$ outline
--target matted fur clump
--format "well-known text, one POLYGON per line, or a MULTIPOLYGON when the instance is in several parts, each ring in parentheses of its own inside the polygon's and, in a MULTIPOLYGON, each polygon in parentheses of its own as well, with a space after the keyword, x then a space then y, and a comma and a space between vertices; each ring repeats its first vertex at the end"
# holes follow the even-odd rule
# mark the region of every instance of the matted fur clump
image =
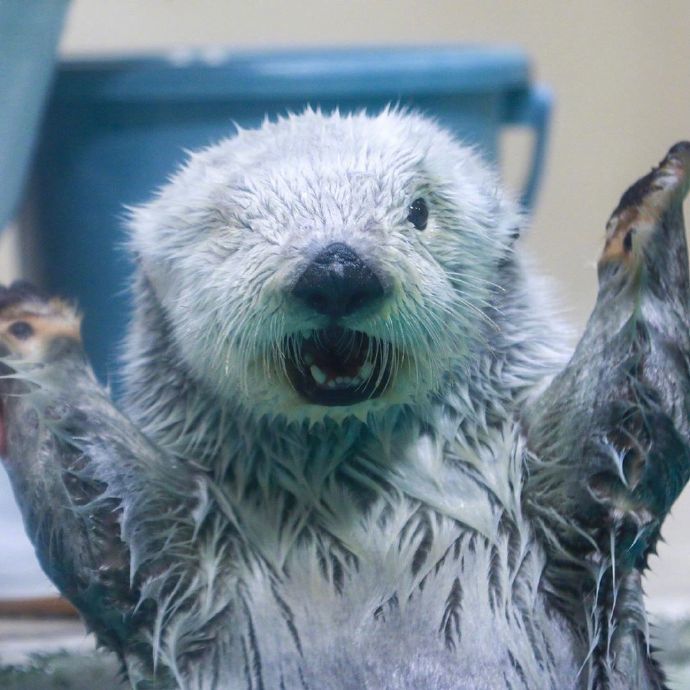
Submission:
POLYGON ((105 644, 119 655, 133 688, 412 690, 416 689, 663 688, 663 673, 651 659, 639 578, 671 503, 687 479, 687 264, 680 206, 687 187, 690 147, 678 144, 656 170, 626 193, 610 222, 597 309, 570 363, 556 322, 518 248, 523 219, 487 165, 435 124, 417 115, 388 110, 375 117, 305 112, 232 137, 194 155, 148 205, 132 210, 130 246, 137 263, 134 318, 126 343, 124 412, 118 411, 90 373, 69 308, 20 286, 5 290, 0 328, 8 376, 2 381, 2 441, 5 463, 43 566, 105 644))

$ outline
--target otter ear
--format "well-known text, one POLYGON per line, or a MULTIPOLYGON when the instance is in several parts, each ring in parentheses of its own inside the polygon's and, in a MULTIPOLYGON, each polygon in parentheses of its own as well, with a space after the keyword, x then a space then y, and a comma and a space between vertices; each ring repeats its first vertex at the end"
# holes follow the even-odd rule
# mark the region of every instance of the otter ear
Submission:
POLYGON ((520 239, 528 228, 527 219, 518 214, 511 213, 502 219, 502 221, 499 225, 498 230, 499 240, 506 250, 512 251, 520 239))
POLYGON ((495 206, 493 210, 499 242, 509 250, 513 249, 515 245, 522 236, 529 228, 529 218, 516 200, 503 187, 499 187, 494 192, 495 196, 495 206))
POLYGON ((511 248, 513 247, 515 243, 519 240, 522 234, 522 225, 517 225, 513 227, 508 231, 508 243, 511 248))
POLYGON ((521 239, 523 228, 521 225, 512 225, 501 233, 501 255, 498 262, 499 269, 509 265, 515 260, 515 253, 516 243, 521 239))

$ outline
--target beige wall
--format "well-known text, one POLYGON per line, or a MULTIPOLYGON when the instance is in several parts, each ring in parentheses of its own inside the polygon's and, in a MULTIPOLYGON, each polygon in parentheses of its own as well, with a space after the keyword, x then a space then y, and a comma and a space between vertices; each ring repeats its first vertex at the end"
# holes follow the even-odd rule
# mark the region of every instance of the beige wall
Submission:
MULTIPOLYGON (((230 2, 223 0, 74 0, 62 44, 63 55, 152 51, 188 45, 269 46, 461 42, 517 44, 533 57, 535 77, 553 87, 558 103, 545 183, 530 242, 543 268, 559 280, 566 312, 578 326, 583 323, 595 295, 594 265, 601 243, 603 224, 625 186, 659 160, 671 143, 690 136, 690 0, 666 0, 661 2, 586 0, 575 2, 496 0, 465 2, 457 0, 325 0, 230 2)), ((684 594, 690 600, 690 531, 690 499, 689 495, 668 530, 669 547, 662 547, 662 560, 654 567, 664 578, 651 580, 650 587, 657 596, 684 594)), ((511 160, 508 178, 518 180, 524 142, 516 141, 508 147, 511 160)))

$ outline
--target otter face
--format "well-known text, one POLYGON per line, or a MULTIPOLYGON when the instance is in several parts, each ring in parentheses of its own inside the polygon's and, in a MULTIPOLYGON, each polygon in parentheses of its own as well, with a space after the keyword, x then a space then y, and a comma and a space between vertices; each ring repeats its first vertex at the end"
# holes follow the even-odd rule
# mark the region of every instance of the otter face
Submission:
POLYGON ((478 158, 435 124, 416 115, 387 111, 375 117, 330 115, 310 111, 252 130, 241 130, 233 137, 194 155, 151 203, 132 212, 132 245, 147 278, 172 327, 175 348, 189 373, 224 399, 235 400, 259 414, 280 414, 292 419, 361 417, 402 404, 420 404, 444 385, 448 372, 462 370, 484 349, 491 334, 498 268, 510 250, 519 218, 492 175, 478 158))

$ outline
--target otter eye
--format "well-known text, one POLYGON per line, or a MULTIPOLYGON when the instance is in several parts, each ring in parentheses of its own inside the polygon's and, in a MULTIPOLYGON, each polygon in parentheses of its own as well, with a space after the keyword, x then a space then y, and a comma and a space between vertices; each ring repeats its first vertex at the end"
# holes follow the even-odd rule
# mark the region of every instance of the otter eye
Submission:
POLYGON ((418 198, 412 202, 408 208, 408 213, 407 220, 412 223, 417 230, 423 230, 426 228, 428 219, 428 208, 426 202, 423 198, 418 198))
POLYGON ((16 338, 20 340, 25 340, 32 336, 34 332, 32 326, 28 323, 24 321, 15 321, 9 326, 8 331, 16 338))

